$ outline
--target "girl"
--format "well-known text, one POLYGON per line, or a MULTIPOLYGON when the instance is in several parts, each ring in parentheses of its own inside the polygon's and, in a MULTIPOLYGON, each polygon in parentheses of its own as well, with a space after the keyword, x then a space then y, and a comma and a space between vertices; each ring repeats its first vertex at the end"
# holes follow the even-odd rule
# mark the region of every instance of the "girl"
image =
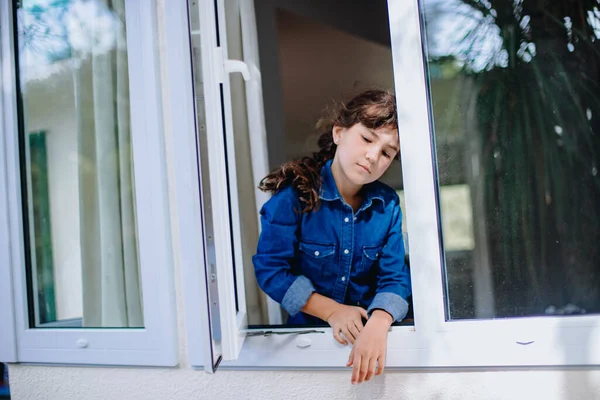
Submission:
POLYGON ((399 147, 395 97, 389 91, 369 90, 361 93, 345 104, 341 104, 334 117, 322 120, 318 125, 322 130, 318 142, 320 150, 312 156, 284 164, 261 180, 260 189, 274 194, 260 210, 262 230, 253 260, 258 284, 264 292, 280 304, 289 314, 288 324, 329 324, 337 341, 347 346, 348 340, 354 345, 347 366, 353 365, 352 383, 359 383, 372 377, 378 364, 377 376, 384 371, 387 334, 391 324, 404 318, 408 309, 407 298, 411 292, 409 268, 404 263, 404 248, 401 230, 401 211, 397 194, 393 189, 377 181, 398 155, 399 147))

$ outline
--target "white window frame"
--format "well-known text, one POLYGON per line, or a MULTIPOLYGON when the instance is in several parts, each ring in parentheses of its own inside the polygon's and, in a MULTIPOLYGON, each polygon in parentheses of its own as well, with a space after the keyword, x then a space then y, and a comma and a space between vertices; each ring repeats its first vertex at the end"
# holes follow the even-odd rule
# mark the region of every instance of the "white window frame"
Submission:
MULTIPOLYGON (((433 141, 425 66, 419 0, 390 0, 388 4, 389 9, 400 132, 407 214, 407 222, 411 243, 411 258, 416 329, 423 329, 430 350, 429 361, 424 366, 504 366, 508 365, 531 366, 600 365, 600 315, 564 317, 532 317, 461 321, 446 321, 445 310, 442 257, 440 251, 442 247, 435 180, 436 176, 432 155, 433 141)), ((396 360, 393 349, 390 364, 396 360)), ((390 349, 395 345, 390 341, 390 349)))
MULTIPOLYGON (((223 360, 232 359, 240 351, 245 339, 244 329, 247 325, 247 317, 241 243, 241 231, 239 222, 239 198, 237 190, 230 190, 237 182, 237 171, 234 163, 226 163, 222 155, 226 152, 229 160, 236 160, 233 132, 233 123, 229 74, 235 72, 243 72, 237 68, 242 65, 238 63, 228 63, 227 39, 224 0, 218 0, 214 2, 198 2, 201 32, 209 28, 213 35, 203 34, 199 35, 203 50, 208 50, 202 53, 203 75, 210 78, 204 80, 204 94, 207 106, 206 114, 208 137, 215 140, 208 140, 208 161, 212 167, 208 171, 210 176, 215 240, 215 247, 220 317, 222 332, 236 332, 232 335, 222 335, 223 360), (226 135, 213 136, 209 133, 216 127, 222 128, 216 132, 226 131, 226 135), (234 222, 230 231, 229 207, 234 222), (218 27, 215 20, 214 15, 218 15, 218 27), (235 304, 235 295, 238 300, 237 311, 235 304), (221 101, 214 102, 210 99, 222 99, 221 101), (227 186, 227 174, 231 185, 227 186), (233 237, 233 245, 229 238, 233 237)), ((249 72, 243 71, 247 76, 249 72)))
MULTIPOLYGON (((565 317, 530 317, 488 320, 464 320, 446 321, 445 312, 441 228, 437 195, 435 161, 432 153, 433 141, 421 28, 419 0, 388 0, 396 94, 397 98, 408 232, 411 238, 410 260, 411 264, 415 326, 393 326, 388 334, 387 366, 393 368, 439 368, 462 367, 466 368, 600 365, 600 315, 565 317)), ((332 338, 331 328, 322 328, 319 333, 308 333, 292 338, 285 335, 247 336, 242 347, 230 348, 230 353, 219 366, 225 369, 246 369, 313 368, 344 369, 350 349, 339 344, 332 338)), ((202 53, 206 103, 220 104, 220 97, 213 96, 207 87, 217 82, 215 72, 223 68, 223 60, 214 57, 214 53, 208 50, 202 53)), ((205 14, 206 24, 202 29, 202 35, 208 37, 215 34, 214 11, 206 0, 205 14)), ((219 161, 210 161, 211 184, 225 181, 224 165, 219 161)), ((233 341, 248 331, 221 324, 223 339, 233 341)), ((219 287, 220 305, 231 304, 234 295, 231 288, 219 287)), ((216 123, 207 127, 211 135, 222 137, 222 128, 216 123)), ((221 117, 221 110, 213 110, 214 118, 221 117)), ((218 274, 222 272, 222 264, 217 266, 218 274)), ((298 329, 280 329, 280 331, 298 331, 298 329)))
MULTIPOLYGON (((0 182, 4 198, 0 201, 0 238, 8 240, 8 252, 2 251, 2 278, 12 276, 11 280, 1 280, 8 290, 2 293, 14 293, 14 319, 2 320, 2 326, 14 324, 16 357, 8 357, 18 362, 60 364, 175 366, 178 362, 177 330, 166 167, 161 100, 156 3, 143 0, 127 0, 125 4, 130 86, 131 122, 138 242, 144 318, 144 328, 134 329, 30 328, 28 324, 28 312, 24 254, 29 250, 24 248, 20 186, 18 134, 15 67, 12 2, 6 1, 0 5, 2 48, 2 92, 4 124, 1 128, 0 182), (3 223, 6 215, 9 224, 3 223)), ((2 351, 10 356, 10 350, 3 347, 2 351)))
MULTIPOLYGON (((190 29, 188 18, 187 0, 178 0, 165 9, 165 24, 166 56, 168 74, 167 95, 169 99, 168 116, 170 120, 172 149, 174 208, 177 228, 175 238, 178 245, 173 249, 178 256, 181 268, 186 326, 188 361, 192 367, 204 367, 206 372, 213 373, 222 357, 221 340, 212 333, 209 306, 210 302, 208 269, 204 267, 206 262, 206 238, 200 194, 202 189, 199 165, 200 150, 197 141, 195 115, 196 111, 195 98, 204 94, 195 94, 193 80, 190 29)), ((197 111, 206 115, 205 109, 197 111)))
MULTIPOLYGON (((229 230, 230 222, 229 198, 231 201, 231 219, 239 221, 239 199, 237 191, 230 188, 227 183, 227 175, 234 188, 237 181, 235 164, 225 162, 225 152, 230 160, 235 160, 235 151, 229 73, 240 73, 245 77, 248 99, 261 90, 260 72, 252 60, 228 60, 225 4, 223 0, 216 1, 200 0, 188 7, 195 7, 199 17, 199 29, 193 32, 188 31, 187 38, 181 38, 189 42, 189 35, 199 35, 201 54, 200 64, 203 92, 194 94, 205 98, 203 114, 205 118, 205 129, 197 126, 198 136, 209 137, 204 149, 200 148, 198 154, 202 153, 210 165, 208 170, 199 167, 199 177, 209 188, 207 192, 210 197, 210 208, 205 203, 202 212, 205 219, 211 217, 210 234, 204 229, 204 244, 212 250, 205 249, 206 269, 202 276, 197 271, 184 273, 196 277, 196 286, 201 281, 206 283, 207 296, 197 296, 191 286, 184 291, 185 300, 191 307, 214 311, 210 306, 218 304, 218 317, 214 325, 204 331, 205 335, 211 335, 212 357, 200 353, 201 345, 196 352, 190 348, 190 359, 205 360, 205 369, 209 363, 214 367, 219 362, 218 357, 227 360, 236 359, 244 343, 247 318, 241 244, 241 231, 238 224, 233 224, 233 231, 229 230), (207 260, 206 255, 215 254, 214 260, 207 260), (209 289, 212 283, 217 285, 216 291, 209 289), (198 304, 210 298, 211 304, 198 304), (238 306, 236 311, 235 300, 236 293, 238 297, 238 306), (210 284, 209 277, 217 277, 210 284), (215 328, 221 333, 215 335, 215 328), (228 133, 223 137, 223 130, 228 133), (218 335, 220 340, 214 340, 218 335)), ((250 129, 266 142, 263 118, 258 117, 250 122, 250 129)), ((266 152, 253 161, 253 168, 260 174, 267 169, 266 152)), ((185 33, 167 20, 167 34, 175 38, 185 33)), ((262 113, 261 104, 249 105, 249 112, 262 113)), ((181 71, 185 77, 190 76, 186 67, 181 71)), ((182 9, 174 20, 181 21, 182 9)), ((191 265, 184 265, 184 270, 191 265)), ((197 202, 202 203, 198 197, 197 202)))
MULTIPOLYGON (((10 211, 9 206, 9 190, 1 190, 0 197, 0 322, 0 362, 17 362, 14 305, 13 298, 11 264, 11 254, 9 228, 10 211)), ((6 173, 7 160, 6 155, 6 142, 4 135, 0 135, 0 188, 8 188, 8 177, 6 173)), ((10 38, 6 33, 7 21, 6 14, 0 8, 0 54, 3 54, 4 50, 12 45, 10 38)), ((4 98, 6 98, 7 87, 3 83, 0 96, 0 133, 6 129, 7 119, 5 115, 4 98)), ((11 79, 10 71, 0 69, 0 83, 11 79)))

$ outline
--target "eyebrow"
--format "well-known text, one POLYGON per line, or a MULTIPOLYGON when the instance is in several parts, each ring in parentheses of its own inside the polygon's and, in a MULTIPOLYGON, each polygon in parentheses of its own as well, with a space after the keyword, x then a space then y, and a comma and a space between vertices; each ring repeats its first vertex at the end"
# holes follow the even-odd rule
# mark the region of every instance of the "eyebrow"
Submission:
MULTIPOLYGON (((388 145, 390 148, 398 153, 399 153, 399 148, 394 145, 390 145, 392 144, 388 145)), ((376 137, 379 138, 379 136, 374 130, 367 128, 368 131, 376 137)))

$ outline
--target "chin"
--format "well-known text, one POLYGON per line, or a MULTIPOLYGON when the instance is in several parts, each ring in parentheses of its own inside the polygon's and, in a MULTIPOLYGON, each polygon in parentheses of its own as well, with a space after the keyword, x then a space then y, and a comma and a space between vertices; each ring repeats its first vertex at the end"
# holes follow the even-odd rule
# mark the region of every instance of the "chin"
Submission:
POLYGON ((366 185, 371 183, 375 181, 377 179, 366 179, 368 180, 363 180, 362 185, 366 185))
POLYGON ((370 183, 374 181, 370 176, 358 175, 357 173, 357 175, 351 178, 351 180, 354 184, 359 185, 365 185, 370 183))
POLYGON ((344 168, 343 170, 346 177, 352 184, 359 186, 365 185, 374 181, 376 179, 372 179, 372 175, 363 170, 357 169, 361 167, 356 166, 352 166, 349 168, 344 168))

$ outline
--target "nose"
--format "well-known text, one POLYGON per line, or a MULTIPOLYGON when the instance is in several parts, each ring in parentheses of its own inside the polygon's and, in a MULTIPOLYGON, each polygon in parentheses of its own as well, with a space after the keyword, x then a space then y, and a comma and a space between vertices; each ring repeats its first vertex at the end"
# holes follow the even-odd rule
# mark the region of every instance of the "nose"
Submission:
POLYGON ((376 146, 371 146, 367 151, 365 155, 365 157, 370 163, 374 163, 376 161, 378 152, 376 146))

